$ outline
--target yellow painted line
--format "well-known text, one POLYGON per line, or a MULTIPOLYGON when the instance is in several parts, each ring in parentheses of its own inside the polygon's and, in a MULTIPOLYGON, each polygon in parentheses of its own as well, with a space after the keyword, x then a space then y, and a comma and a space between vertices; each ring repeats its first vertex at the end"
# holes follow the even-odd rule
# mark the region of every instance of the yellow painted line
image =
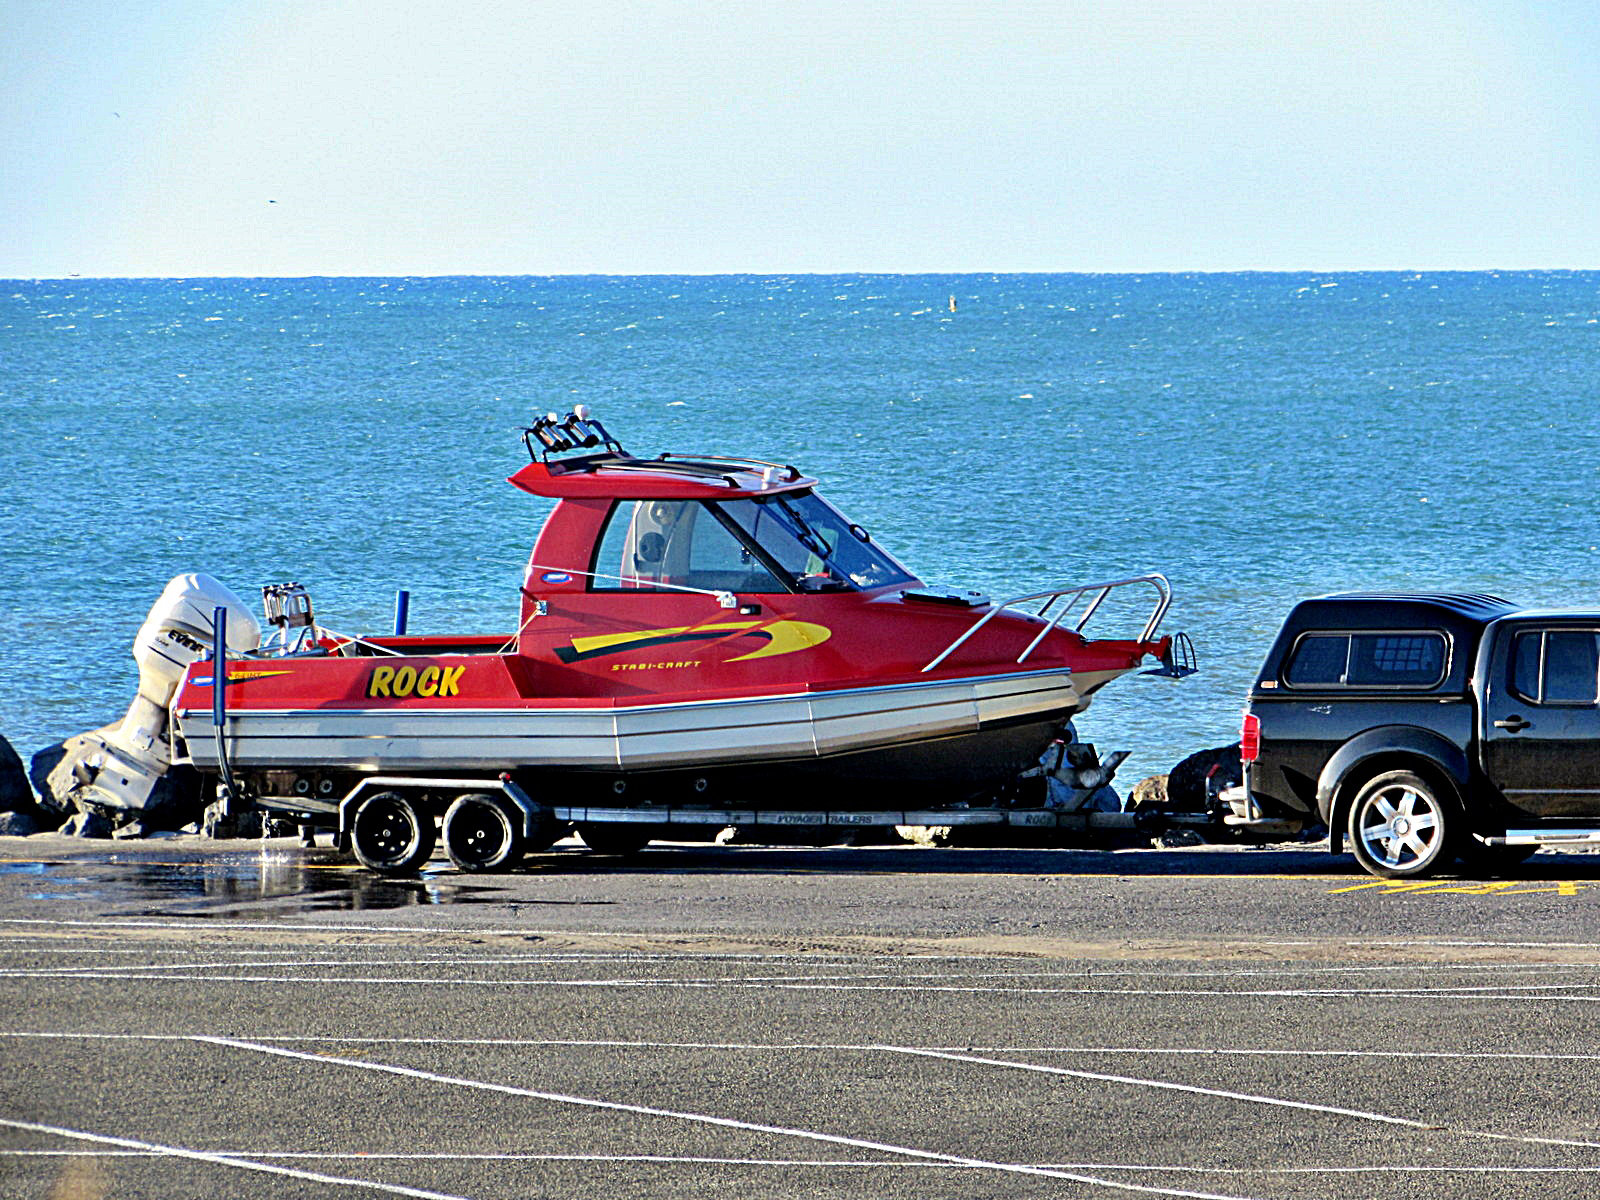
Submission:
POLYGON ((1377 891, 1380 895, 1451 895, 1504 896, 1546 894, 1552 893, 1564 897, 1576 897, 1581 890, 1600 886, 1595 881, 1495 881, 1480 883, 1457 883, 1449 881, 1374 880, 1329 891, 1330 895, 1367 890, 1377 891))

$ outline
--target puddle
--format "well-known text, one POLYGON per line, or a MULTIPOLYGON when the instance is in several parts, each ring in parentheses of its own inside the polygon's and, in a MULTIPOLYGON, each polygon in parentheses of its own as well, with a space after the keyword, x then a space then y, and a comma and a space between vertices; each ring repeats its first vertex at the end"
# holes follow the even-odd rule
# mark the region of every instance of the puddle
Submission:
POLYGON ((466 884, 455 873, 398 878, 381 877, 358 866, 316 862, 304 856, 268 853, 260 855, 232 855, 189 862, 103 861, 71 860, 0 864, 0 877, 22 878, 27 897, 37 901, 98 902, 121 906, 155 902, 162 907, 143 911, 140 915, 214 915, 208 909, 229 909, 233 917, 239 905, 270 905, 266 912, 273 915, 336 911, 392 909, 411 906, 490 901, 503 889, 483 884, 466 884))

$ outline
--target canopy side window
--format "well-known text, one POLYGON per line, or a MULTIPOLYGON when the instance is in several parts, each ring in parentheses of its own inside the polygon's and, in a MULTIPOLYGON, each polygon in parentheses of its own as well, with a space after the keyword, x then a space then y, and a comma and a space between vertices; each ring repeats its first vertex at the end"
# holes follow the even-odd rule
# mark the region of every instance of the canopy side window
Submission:
POLYGON ((659 500, 619 501, 612 509, 598 544, 589 587, 594 591, 672 590, 676 588, 744 593, 773 593, 786 591, 775 575, 701 501, 659 500))
POLYGON ((1398 631, 1375 633, 1313 633, 1302 636, 1291 654, 1285 677, 1290 686, 1307 687, 1336 686, 1417 689, 1433 688, 1444 679, 1448 658, 1447 636, 1437 631, 1398 631))

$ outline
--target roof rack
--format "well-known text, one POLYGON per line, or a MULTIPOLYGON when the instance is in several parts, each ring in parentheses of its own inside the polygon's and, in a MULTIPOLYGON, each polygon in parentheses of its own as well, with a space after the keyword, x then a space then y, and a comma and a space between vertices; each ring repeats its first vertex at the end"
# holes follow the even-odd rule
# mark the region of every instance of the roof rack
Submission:
POLYGON ((748 458, 712 455, 677 456, 666 452, 651 460, 629 455, 585 405, 578 405, 564 417, 552 412, 523 429, 523 440, 533 461, 542 461, 555 474, 603 469, 669 472, 722 481, 732 488, 745 486, 734 476, 737 471, 759 474, 764 483, 792 483, 804 478, 796 466, 748 458), (552 455, 602 446, 604 451, 552 464, 552 455))
POLYGON ((552 412, 535 420, 532 426, 523 428, 523 440, 531 459, 548 463, 551 455, 578 449, 589 449, 601 445, 611 454, 624 458, 628 457, 622 447, 597 419, 593 418, 588 405, 577 405, 564 417, 552 412), (541 450, 536 451, 533 444, 536 439, 541 444, 541 450))
POLYGON ((702 468, 720 472, 730 467, 736 470, 748 470, 760 473, 774 482, 795 482, 802 478, 800 470, 792 464, 783 464, 743 457, 708 455, 678 456, 663 452, 654 462, 686 468, 702 468), (787 477, 780 479, 778 473, 783 473, 787 477))

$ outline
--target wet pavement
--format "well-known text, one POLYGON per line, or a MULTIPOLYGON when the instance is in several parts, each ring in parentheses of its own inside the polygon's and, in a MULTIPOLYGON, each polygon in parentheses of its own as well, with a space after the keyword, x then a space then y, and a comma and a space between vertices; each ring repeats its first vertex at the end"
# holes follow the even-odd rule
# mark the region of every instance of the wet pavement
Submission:
POLYGON ((438 859, 414 879, 378 879, 331 850, 286 841, 95 843, 48 837, 0 841, 0 1195, 9 1197, 238 1196, 918 1196, 1552 1197, 1589 1195, 1600 1182, 1600 1107, 1590 1082, 1600 1059, 1600 856, 1538 854, 1513 878, 1383 883, 1312 847, 1100 852, 667 846, 621 861, 565 845, 506 874, 461 876, 438 859))

